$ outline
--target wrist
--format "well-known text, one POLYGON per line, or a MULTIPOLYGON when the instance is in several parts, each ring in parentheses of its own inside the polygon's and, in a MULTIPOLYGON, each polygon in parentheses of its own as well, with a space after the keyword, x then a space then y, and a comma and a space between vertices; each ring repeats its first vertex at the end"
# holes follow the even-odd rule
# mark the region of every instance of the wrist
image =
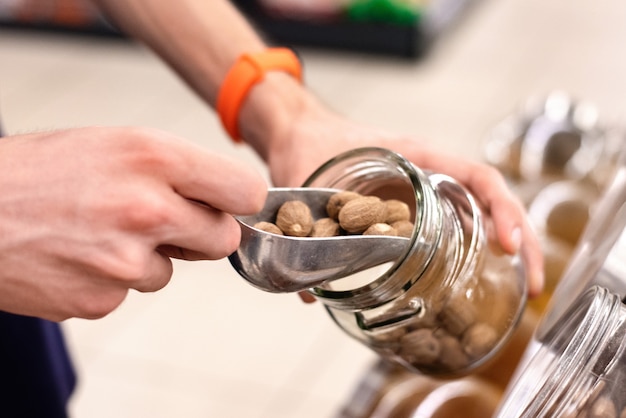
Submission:
POLYGON ((241 54, 228 71, 221 84, 218 95, 216 106, 222 125, 232 139, 236 142, 242 141, 239 126, 241 109, 247 100, 251 90, 265 79, 267 75, 276 72, 283 72, 302 82, 302 68, 299 59, 292 50, 285 48, 268 48, 260 52, 241 54))
POLYGON ((267 75, 264 80, 253 87, 241 109, 239 121, 239 126, 242 139, 256 151, 260 157, 267 161, 270 150, 281 146, 281 142, 288 140, 291 136, 291 130, 295 119, 314 106, 314 100, 308 92, 297 80, 285 73, 275 72, 267 75))

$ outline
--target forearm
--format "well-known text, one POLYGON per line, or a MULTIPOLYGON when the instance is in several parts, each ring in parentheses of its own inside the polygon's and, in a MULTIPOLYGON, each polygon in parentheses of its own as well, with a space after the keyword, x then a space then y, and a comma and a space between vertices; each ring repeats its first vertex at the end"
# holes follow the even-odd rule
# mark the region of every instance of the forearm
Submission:
MULTIPOLYGON (((94 0, 114 23, 124 32, 146 44, 171 66, 208 104, 214 107, 219 89, 227 72, 243 52, 252 53, 266 49, 265 42, 234 6, 228 0, 94 0)), ((280 142, 289 137, 289 130, 295 115, 305 108, 317 108, 317 101, 310 93, 289 76, 276 71, 253 87, 242 107, 239 119, 239 126, 244 140, 255 149, 260 156, 267 161, 270 149, 283 146, 280 142)))
POLYGON ((178 72, 210 105, 214 106, 216 100, 218 89, 228 70, 241 53, 261 51, 266 45, 245 19, 228 0, 93 0, 122 31, 146 44, 178 72))

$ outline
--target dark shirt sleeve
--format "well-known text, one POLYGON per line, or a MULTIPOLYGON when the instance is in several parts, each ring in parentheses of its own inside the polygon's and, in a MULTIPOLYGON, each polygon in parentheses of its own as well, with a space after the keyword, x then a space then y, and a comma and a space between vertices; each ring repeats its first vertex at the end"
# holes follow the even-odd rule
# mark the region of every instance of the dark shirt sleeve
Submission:
POLYGON ((0 311, 0 416, 15 418, 27 417, 58 418, 67 417, 67 404, 75 385, 75 376, 59 324, 37 318, 15 315, 0 311))

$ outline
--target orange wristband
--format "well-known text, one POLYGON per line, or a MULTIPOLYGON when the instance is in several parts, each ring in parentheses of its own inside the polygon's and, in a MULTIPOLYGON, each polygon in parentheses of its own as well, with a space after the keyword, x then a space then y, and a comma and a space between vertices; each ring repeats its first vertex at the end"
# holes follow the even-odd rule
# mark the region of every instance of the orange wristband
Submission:
POLYGON ((235 142, 241 142, 238 124, 238 118, 240 110, 249 92, 254 85, 262 80, 268 71, 284 71, 302 82, 302 69, 300 61, 293 51, 287 48, 269 48, 265 51, 253 54, 242 54, 228 72, 219 90, 216 108, 224 128, 235 142))

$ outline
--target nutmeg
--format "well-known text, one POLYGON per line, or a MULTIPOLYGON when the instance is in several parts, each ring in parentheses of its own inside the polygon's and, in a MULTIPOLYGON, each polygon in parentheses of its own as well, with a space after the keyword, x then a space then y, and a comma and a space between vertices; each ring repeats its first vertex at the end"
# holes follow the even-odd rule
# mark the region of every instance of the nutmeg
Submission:
POLYGON ((326 205, 326 212, 329 217, 335 220, 338 220, 338 216, 340 211, 347 202, 357 198, 362 197, 362 195, 356 192, 350 191, 342 191, 331 195, 326 205))
POLYGON ((397 236, 397 231, 391 226, 385 223, 375 223, 366 229, 363 233, 363 235, 374 235, 393 236, 397 236))
POLYGON ((411 238, 413 234, 414 226, 413 222, 406 220, 402 220, 391 223, 391 225, 396 231, 398 236, 402 237, 411 238))
POLYGON ((461 296, 452 296, 446 303, 439 314, 439 318, 442 324, 447 331, 454 335, 461 335, 469 326, 475 322, 476 316, 476 310, 472 302, 461 296))
POLYGON ((440 332, 437 336, 440 342, 440 349, 439 362, 448 369, 452 371, 461 369, 469 364, 469 360, 467 355, 464 351, 459 339, 445 332, 440 332))
POLYGON ((282 230, 285 235, 300 237, 304 237, 308 236, 312 229, 314 222, 310 208, 304 202, 297 200, 292 200, 282 204, 277 213, 276 221, 276 225, 282 230))
POLYGON ((461 343, 462 343, 465 352, 472 358, 478 358, 486 354, 494 347, 498 340, 498 335, 495 329, 486 323, 482 322, 477 322, 466 330, 463 335, 461 343))
POLYGON ((364 196, 348 201, 341 209, 338 216, 339 223, 342 228, 350 233, 361 233, 373 224, 383 222, 386 215, 386 205, 380 198, 373 196, 364 196))
POLYGON ((400 343, 401 346, 399 354, 401 356, 411 363, 418 365, 427 365, 436 362, 439 357, 440 351, 441 349, 439 340, 433 335, 433 330, 429 328, 423 328, 408 333, 401 338, 400 343))
POLYGON ((311 237, 329 237, 336 236, 340 235, 340 228, 339 223, 334 220, 330 218, 321 218, 314 222, 312 230, 310 234, 311 237))
POLYGON ((267 232, 276 234, 280 235, 284 235, 281 229, 276 225, 270 222, 262 221, 254 224, 253 227, 260 230, 267 232))
POLYGON ((408 204, 400 200, 394 199, 390 199, 385 201, 386 209, 386 216, 385 223, 392 224, 398 221, 410 221, 410 209, 408 204))

